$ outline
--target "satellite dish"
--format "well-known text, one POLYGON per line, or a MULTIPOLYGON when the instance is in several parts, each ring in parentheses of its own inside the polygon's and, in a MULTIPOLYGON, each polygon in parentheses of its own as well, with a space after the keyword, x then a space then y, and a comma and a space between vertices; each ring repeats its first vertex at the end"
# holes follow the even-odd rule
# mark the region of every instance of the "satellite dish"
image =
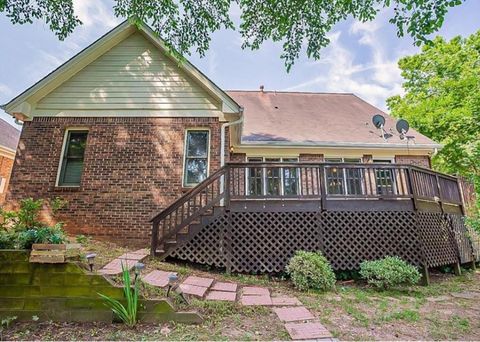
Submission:
POLYGON ((402 119, 400 119, 396 124, 396 128, 398 132, 402 135, 406 134, 408 132, 409 128, 409 124, 406 120, 402 119))
POLYGON ((372 117, 372 122, 374 126, 378 129, 382 128, 382 130, 385 123, 385 119, 382 115, 378 114, 377 114, 372 117))

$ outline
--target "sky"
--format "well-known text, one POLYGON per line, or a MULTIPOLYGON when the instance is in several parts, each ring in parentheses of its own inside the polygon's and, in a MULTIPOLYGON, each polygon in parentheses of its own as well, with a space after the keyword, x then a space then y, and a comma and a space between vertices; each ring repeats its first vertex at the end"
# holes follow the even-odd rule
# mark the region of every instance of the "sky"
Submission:
MULTIPOLYGON (((386 99, 393 95, 402 94, 402 79, 397 63, 401 57, 418 53, 421 49, 414 46, 410 37, 397 38, 395 27, 387 21, 391 16, 390 10, 382 10, 374 21, 363 23, 350 19, 337 25, 329 34, 332 43, 322 51, 321 59, 316 61, 302 55, 287 74, 281 55, 281 43, 266 42, 258 51, 241 50, 242 39, 237 31, 220 31, 213 34, 210 49, 205 57, 201 58, 195 54, 186 57, 221 88, 227 90, 256 90, 263 84, 266 90, 329 92, 352 92, 381 109, 386 110, 386 99)), ((114 17, 111 0, 74 0, 75 11, 83 23, 64 41, 59 41, 46 24, 39 22, 27 25, 12 25, 4 15, 0 12, 0 104, 6 103, 124 20, 114 17)), ((450 10, 442 28, 437 34, 449 39, 458 35, 467 36, 480 29, 480 0, 467 0, 464 4, 450 10)), ((0 117, 14 125, 14 120, 0 109, 0 117)), ((239 10, 232 7, 232 16, 237 22, 239 10)))

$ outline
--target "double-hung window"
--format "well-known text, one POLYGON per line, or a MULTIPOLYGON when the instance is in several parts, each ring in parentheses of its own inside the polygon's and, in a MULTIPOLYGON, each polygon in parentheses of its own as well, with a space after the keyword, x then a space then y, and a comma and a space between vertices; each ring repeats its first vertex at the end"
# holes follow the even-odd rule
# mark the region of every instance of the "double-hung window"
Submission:
POLYGON ((66 136, 63 147, 63 152, 58 181, 58 186, 80 186, 80 184, 84 166, 84 157, 87 139, 88 131, 83 129, 70 129, 66 131, 66 136))
MULTIPOLYGON (((362 176, 361 169, 350 168, 346 168, 341 165, 336 166, 330 166, 326 168, 325 173, 328 194, 337 195, 362 195, 362 176)), ((348 163, 355 164, 361 162, 361 158, 326 158, 324 162, 331 163, 348 163)))
POLYGON ((184 173, 183 182, 185 186, 193 186, 203 181, 208 175, 208 171, 209 139, 209 130, 186 130, 185 152, 184 173))
MULTIPOLYGON (((247 185, 248 195, 255 196, 281 196, 298 195, 300 183, 299 180, 299 169, 295 167, 249 167, 247 171, 247 185)), ((298 158, 273 158, 251 157, 247 159, 250 162, 268 162, 287 163, 298 162, 298 158)))

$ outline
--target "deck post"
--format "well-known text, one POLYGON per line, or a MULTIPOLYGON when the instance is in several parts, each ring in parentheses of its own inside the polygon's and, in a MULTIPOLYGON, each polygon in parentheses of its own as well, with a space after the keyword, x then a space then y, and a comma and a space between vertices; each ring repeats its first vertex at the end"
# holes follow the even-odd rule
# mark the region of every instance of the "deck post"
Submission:
POLYGON ((457 263, 452 264, 453 269, 456 276, 460 276, 461 274, 461 269, 460 264, 459 262, 455 262, 457 263))
POLYGON ((323 164, 322 163, 319 167, 319 173, 320 177, 319 186, 319 191, 321 196, 320 207, 320 212, 321 212, 326 209, 326 194, 325 173, 325 168, 323 164))
POLYGON ((154 221, 153 223, 152 221, 152 235, 151 252, 150 250, 151 256, 155 256, 157 246, 158 242, 158 235, 159 227, 159 223, 158 221, 154 221))
POLYGON ((425 265, 422 265, 421 274, 422 272, 422 277, 420 281, 420 284, 424 286, 426 286, 430 285, 430 280, 429 271, 427 265, 423 264, 425 265))

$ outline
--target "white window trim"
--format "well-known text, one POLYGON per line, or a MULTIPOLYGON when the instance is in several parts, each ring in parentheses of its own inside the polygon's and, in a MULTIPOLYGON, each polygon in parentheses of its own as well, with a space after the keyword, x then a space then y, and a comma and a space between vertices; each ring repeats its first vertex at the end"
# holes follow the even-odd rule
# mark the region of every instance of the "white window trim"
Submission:
MULTIPOLYGON (((59 185, 60 178, 63 161, 69 132, 74 131, 86 131, 90 132, 88 127, 70 127, 65 129, 62 148, 58 166, 57 170, 57 174, 55 186, 57 187, 66 188, 78 188, 82 185, 81 184, 77 185, 59 185)), ((88 140, 88 133, 87 135, 87 142, 88 140)), ((82 177, 83 175, 83 170, 82 172, 82 177)))
POLYGON ((4 177, 0 176, 0 194, 4 193, 6 187, 6 183, 7 179, 4 177))
MULTIPOLYGON (((293 157, 287 156, 280 157, 274 156, 247 156, 247 162, 249 162, 249 159, 257 158, 261 158, 263 163, 267 159, 279 159, 279 162, 282 163, 284 159, 296 159, 296 162, 300 161, 298 156, 291 156, 293 157)), ((262 194, 259 196, 266 196, 267 190, 267 182, 266 167, 262 167, 262 194)), ((284 196, 284 177, 283 168, 280 168, 280 194, 277 196, 284 196)), ((249 185, 249 180, 248 167, 245 173, 245 192, 246 196, 250 196, 249 185)), ((297 190, 299 195, 301 193, 301 188, 300 173, 298 173, 299 179, 298 186, 297 190)))
POLYGON ((191 188, 195 187, 198 183, 187 184, 185 181, 186 179, 186 174, 187 144, 188 132, 195 131, 208 131, 207 148, 207 173, 206 178, 210 177, 209 176, 210 164, 210 157, 211 151, 210 147, 211 139, 211 129, 208 127, 192 127, 194 128, 189 128, 185 129, 184 140, 183 153, 182 182, 182 186, 186 188, 191 188))

